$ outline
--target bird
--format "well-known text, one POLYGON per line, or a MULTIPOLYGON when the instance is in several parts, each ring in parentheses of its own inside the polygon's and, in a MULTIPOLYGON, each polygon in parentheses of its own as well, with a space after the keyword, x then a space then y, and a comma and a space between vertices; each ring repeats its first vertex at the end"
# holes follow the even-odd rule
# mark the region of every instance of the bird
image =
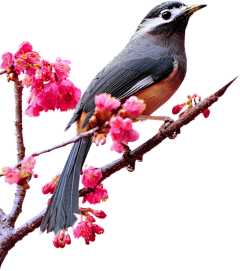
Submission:
MULTIPOLYGON (((122 102, 132 95, 144 100, 146 105, 143 115, 149 116, 166 102, 177 90, 185 78, 187 67, 187 62, 185 50, 185 32, 189 19, 193 13, 205 7, 205 4, 191 5, 187 5, 178 1, 167 1, 153 8, 142 20, 130 40, 121 52, 95 76, 79 101, 72 117, 65 130, 67 130, 72 124, 76 122, 77 128, 77 134, 87 131, 91 128, 89 121, 95 110, 94 97, 102 93, 107 93, 116 98, 122 102)), ((75 143, 72 148, 57 185, 49 205, 41 222, 40 231, 48 233, 52 231, 56 234, 63 229, 66 229, 73 226, 77 220, 76 214, 80 214, 79 205, 79 185, 80 175, 84 162, 92 144, 91 137, 81 139, 75 143)))

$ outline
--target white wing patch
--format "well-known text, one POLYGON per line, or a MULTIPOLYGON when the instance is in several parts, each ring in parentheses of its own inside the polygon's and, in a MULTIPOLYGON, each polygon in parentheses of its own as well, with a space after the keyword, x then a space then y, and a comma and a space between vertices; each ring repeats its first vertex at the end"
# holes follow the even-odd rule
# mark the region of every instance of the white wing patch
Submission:
POLYGON ((137 92, 137 91, 141 89, 146 88, 153 83, 154 83, 154 81, 152 77, 151 76, 147 76, 147 77, 141 80, 137 83, 131 88, 117 99, 121 99, 120 100, 131 96, 137 92))

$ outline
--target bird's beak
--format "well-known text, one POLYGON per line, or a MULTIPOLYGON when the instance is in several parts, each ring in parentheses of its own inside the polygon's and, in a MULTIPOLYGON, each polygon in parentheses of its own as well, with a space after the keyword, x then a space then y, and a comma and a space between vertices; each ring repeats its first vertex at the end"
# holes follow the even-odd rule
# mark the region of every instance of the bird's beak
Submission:
POLYGON ((181 15, 185 15, 184 16, 188 15, 192 15, 194 12, 199 10, 207 6, 206 4, 200 4, 198 5, 192 5, 186 6, 183 10, 181 15))

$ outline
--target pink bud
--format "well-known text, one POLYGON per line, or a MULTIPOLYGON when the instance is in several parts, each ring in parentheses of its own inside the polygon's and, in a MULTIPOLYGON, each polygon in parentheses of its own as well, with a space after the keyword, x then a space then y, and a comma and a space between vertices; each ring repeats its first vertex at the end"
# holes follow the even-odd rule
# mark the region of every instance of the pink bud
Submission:
POLYGON ((90 212, 98 218, 103 219, 107 216, 106 213, 100 210, 95 210, 91 209, 90 212))
POLYGON ((94 217, 88 214, 87 213, 87 217, 88 221, 92 223, 96 221, 94 217))
POLYGON ((67 246, 71 245, 72 244, 72 240, 71 235, 70 235, 68 230, 63 229, 63 230, 60 231, 53 237, 52 242, 53 247, 57 249, 63 249, 67 246))
POLYGON ((33 172, 32 176, 34 180, 35 179, 39 179, 39 174, 37 172, 33 172))
POLYGON ((92 231, 97 234, 103 234, 104 233, 104 229, 98 225, 96 224, 92 224, 92 231))
POLYGON ((49 194, 47 193, 53 194, 54 191, 59 180, 60 176, 60 174, 57 174, 51 181, 44 186, 43 185, 42 192, 44 194, 49 194))
POLYGON ((187 103, 185 103, 178 105, 174 106, 172 110, 172 114, 178 114, 183 108, 186 104, 187 103))
POLYGON ((208 118, 210 114, 210 110, 208 108, 201 113, 203 114, 205 118, 208 118))

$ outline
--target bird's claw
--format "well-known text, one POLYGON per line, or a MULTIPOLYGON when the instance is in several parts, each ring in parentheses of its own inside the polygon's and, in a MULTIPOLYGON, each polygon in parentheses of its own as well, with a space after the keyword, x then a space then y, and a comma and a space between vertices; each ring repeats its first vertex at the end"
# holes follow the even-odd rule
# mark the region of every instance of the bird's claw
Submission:
POLYGON ((159 130, 159 133, 170 139, 174 139, 176 138, 179 133, 180 135, 180 128, 177 132, 176 130, 172 135, 169 135, 166 131, 166 130, 169 126, 170 124, 174 123, 174 120, 172 118, 168 117, 167 116, 164 122, 161 126, 159 130))

